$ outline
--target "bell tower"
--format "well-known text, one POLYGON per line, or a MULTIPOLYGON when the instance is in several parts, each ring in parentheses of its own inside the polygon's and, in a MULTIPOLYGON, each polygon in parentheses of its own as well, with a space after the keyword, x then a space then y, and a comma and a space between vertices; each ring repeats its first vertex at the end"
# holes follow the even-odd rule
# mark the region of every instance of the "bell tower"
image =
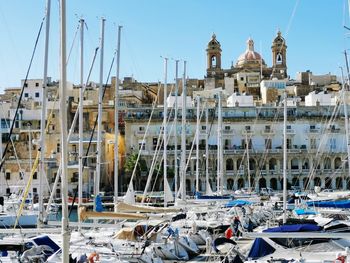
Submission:
POLYGON ((213 33, 212 37, 207 46, 206 53, 207 51, 207 77, 215 77, 218 73, 222 71, 221 66, 221 46, 219 42, 217 41, 215 33, 214 35, 213 33))
POLYGON ((287 46, 285 40, 281 35, 281 33, 278 29, 277 35, 273 41, 271 49, 272 49, 272 59, 273 63, 272 68, 272 78, 275 77, 279 79, 287 78, 287 71, 286 56, 286 52, 287 46))

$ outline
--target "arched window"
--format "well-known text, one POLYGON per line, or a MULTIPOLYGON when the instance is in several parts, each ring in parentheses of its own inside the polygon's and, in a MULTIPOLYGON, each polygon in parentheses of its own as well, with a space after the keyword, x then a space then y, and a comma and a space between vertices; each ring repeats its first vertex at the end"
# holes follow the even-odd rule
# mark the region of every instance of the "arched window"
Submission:
POLYGON ((260 190, 261 188, 265 188, 266 186, 266 182, 265 178, 260 178, 259 181, 259 186, 260 190))
POLYGON ((331 169, 331 159, 327 157, 327 158, 324 159, 324 169, 329 170, 327 169, 331 169))
POLYGON ((291 169, 294 170, 298 170, 299 168, 299 162, 297 158, 293 158, 291 161, 291 169))
POLYGON ((282 58, 282 54, 281 53, 277 53, 276 58, 276 64, 282 64, 283 60, 282 58))
POLYGON ((211 58, 211 66, 212 68, 216 68, 217 64, 217 59, 216 55, 213 55, 211 58))
POLYGON ((269 170, 276 170, 277 163, 276 159, 272 158, 269 160, 269 170))
POLYGON ((335 158, 334 163, 334 168, 337 169, 341 168, 342 162, 340 157, 336 157, 338 158, 335 158))
POLYGON ((226 170, 229 171, 233 170, 233 160, 231 159, 227 159, 226 162, 226 170))

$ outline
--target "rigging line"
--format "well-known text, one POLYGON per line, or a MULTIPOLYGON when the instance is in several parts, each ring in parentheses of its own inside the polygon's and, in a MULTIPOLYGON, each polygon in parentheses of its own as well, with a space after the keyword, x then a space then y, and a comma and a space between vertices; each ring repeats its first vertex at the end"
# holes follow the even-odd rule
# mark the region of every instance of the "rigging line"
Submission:
POLYGON ((299 4, 300 0, 296 0, 296 2, 293 9, 292 13, 287 26, 286 33, 285 32, 286 37, 287 37, 293 21, 295 16, 296 11, 299 4))
POLYGON ((70 48, 70 49, 66 62, 67 66, 70 59, 71 54, 76 40, 78 32, 79 32, 80 24, 79 22, 77 28, 78 29, 76 29, 72 44, 70 48))
MULTIPOLYGON (((188 159, 184 170, 186 171, 188 167, 189 163, 191 159, 191 157, 194 147, 195 143, 193 142, 191 146, 191 147, 188 159)), ((200 120, 201 120, 204 113, 205 105, 204 103, 202 106, 202 107, 200 115, 200 120)), ((197 137, 195 136, 199 136, 199 134, 197 135, 197 130, 194 137, 195 138, 197 137)))
MULTIPOLYGON (((108 74, 106 80, 105 85, 103 85, 103 89, 102 100, 102 102, 106 91, 107 84, 109 80, 114 63, 116 55, 116 51, 115 51, 112 59, 108 74)), ((86 151, 86 155, 84 156, 88 156, 93 137, 98 122, 98 118, 99 116, 97 113, 96 116, 94 126, 92 131, 91 132, 90 140, 86 151)), ((75 200, 77 196, 78 192, 78 186, 75 188, 74 195, 71 207, 69 211, 69 216, 70 216, 73 209, 74 203, 75 205, 75 200)), ((84 164, 82 168, 84 172, 84 168, 86 164, 87 158, 85 158, 84 164)), ((78 113, 81 114, 83 113, 78 113)), ((99 152, 98 154, 100 154, 99 152)))
MULTIPOLYGON (((18 210, 16 216, 16 220, 14 226, 14 230, 19 222, 19 219, 21 215, 24 208, 26 198, 27 198, 29 192, 30 186, 33 180, 33 176, 39 164, 40 151, 38 149, 34 163, 31 170, 25 190, 23 194, 19 209, 18 210)), ((48 128, 51 123, 53 114, 53 109, 52 109, 49 116, 48 117, 47 123, 45 127, 45 134, 48 130, 48 128)), ((56 95, 57 97, 57 92, 56 95)))
MULTIPOLYGON (((45 16, 42 20, 36 39, 33 51, 31 57, 29 65, 27 71, 25 79, 23 83, 22 89, 20 95, 16 109, 11 126, 8 137, 9 138, 11 138, 16 121, 16 116, 17 116, 24 92, 25 87, 26 87, 29 74, 32 64, 36 50, 41 32, 43 27, 43 24, 45 20, 45 16)), ((0 172, 4 164, 5 160, 6 153, 7 151, 11 140, 9 139, 9 140, 7 143, 3 152, 3 154, 1 157, 0 170, 0 172)))
MULTIPOLYGON (((160 132, 157 139, 157 142, 155 150, 155 155, 153 155, 151 166, 149 171, 147 180, 143 195, 142 202, 143 202, 146 196, 149 186, 150 182, 151 182, 155 167, 157 164, 161 147, 162 147, 163 143, 162 133, 160 132)), ((169 123, 172 115, 174 111, 174 107, 171 108, 167 121, 167 125, 169 123)), ((167 142, 169 142, 172 131, 173 125, 172 125, 171 129, 169 132, 167 142)), ((156 100, 158 99, 160 89, 158 85, 157 97, 156 100)), ((174 86, 175 85, 171 85, 170 94, 172 93, 174 86)), ((152 110, 152 115, 150 116, 150 120, 152 118, 154 107, 152 110)), ((154 184, 151 191, 151 193, 152 193, 154 189, 154 184)), ((163 128, 163 124, 159 127, 163 128)), ((163 157, 160 162, 161 163, 163 159, 163 157)))
POLYGON ((317 161, 315 164, 314 162, 310 170, 309 176, 308 177, 310 182, 315 176, 315 175, 317 168, 320 163, 320 157, 322 154, 322 152, 326 146, 326 141, 330 132, 329 130, 328 130, 330 126, 334 121, 335 116, 338 114, 340 108, 339 103, 338 101, 336 105, 334 108, 331 116, 330 117, 329 121, 326 122, 323 130, 323 134, 321 138, 321 140, 316 153, 315 158, 317 161))
MULTIPOLYGON (((48 203, 46 211, 47 214, 49 211, 49 209, 55 194, 55 191, 57 187, 58 181, 60 177, 61 171, 61 164, 58 168, 56 176, 52 189, 50 197, 48 203)), ((85 84, 83 93, 84 92, 88 82, 89 82, 92 70, 97 56, 97 52, 99 48, 100 47, 96 47, 94 51, 94 55, 93 58, 89 71, 85 84)), ((79 107, 77 107, 77 110, 74 116, 68 136, 67 140, 68 142, 68 138, 70 138, 73 129, 74 129, 77 118, 77 112, 79 112, 79 107)), ((79 103, 83 103, 81 100, 79 103)), ((84 165, 86 164, 85 162, 84 165)))
MULTIPOLYGON (((152 187, 151 193, 153 193, 155 188, 159 173, 161 169, 161 165, 163 161, 164 160, 164 156, 162 154, 158 164, 160 165, 160 166, 158 166, 156 178, 152 187)), ((160 150, 163 145, 164 139, 161 135, 161 133, 160 132, 161 139, 161 143, 158 150, 157 148, 157 151, 154 166, 155 167, 158 161, 160 150)), ((171 136, 173 131, 174 125, 175 127, 174 122, 173 122, 169 131, 168 136, 166 140, 169 146, 170 139, 171 141, 172 136, 171 136)), ((167 125, 170 122, 171 116, 175 110, 173 106, 172 108, 167 121, 167 125)), ((147 190, 149 190, 145 188, 145 191, 147 195, 146 189, 147 190)), ((152 177, 153 172, 152 171, 151 176, 152 177)), ((154 171, 155 168, 153 168, 153 171, 154 171)), ((151 178, 149 179, 151 180, 153 178, 151 178)), ((168 166, 170 166, 169 164, 168 166)), ((159 140, 159 137, 158 138, 159 140)))

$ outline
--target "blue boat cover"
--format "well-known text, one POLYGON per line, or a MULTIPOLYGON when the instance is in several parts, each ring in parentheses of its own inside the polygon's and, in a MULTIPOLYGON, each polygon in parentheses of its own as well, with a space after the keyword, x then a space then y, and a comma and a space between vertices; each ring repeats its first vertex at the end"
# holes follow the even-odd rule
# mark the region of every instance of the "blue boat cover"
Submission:
POLYGON ((227 203, 226 203, 224 207, 226 208, 237 207, 241 207, 245 205, 249 205, 253 203, 250 202, 245 200, 236 199, 238 200, 232 200, 227 203))
POLYGON ((295 213, 298 215, 316 215, 316 212, 313 210, 298 209, 294 209, 295 213))
POLYGON ((218 199, 223 200, 227 200, 234 199, 230 196, 228 195, 203 195, 199 192, 196 192, 195 194, 195 198, 197 199, 206 200, 206 199, 211 200, 218 199))
POLYGON ((329 201, 308 201, 307 204, 309 206, 322 207, 326 207, 343 208, 350 208, 350 200, 331 200, 329 201))
POLYGON ((263 239, 261 238, 256 238, 249 253, 248 258, 257 259, 261 257, 263 257, 273 253, 275 250, 275 248, 274 248, 263 239))
POLYGON ((262 232, 303 232, 314 231, 318 231, 322 230, 322 227, 312 224, 296 224, 292 225, 284 225, 277 227, 267 229, 262 232))
POLYGON ((61 249, 60 248, 51 238, 45 235, 42 236, 36 237, 32 239, 33 243, 34 243, 38 246, 42 245, 46 245, 53 249, 54 253, 61 249))
POLYGON ((95 208, 96 212, 102 212, 103 210, 102 199, 100 195, 98 195, 100 194, 96 195, 95 202, 95 208))

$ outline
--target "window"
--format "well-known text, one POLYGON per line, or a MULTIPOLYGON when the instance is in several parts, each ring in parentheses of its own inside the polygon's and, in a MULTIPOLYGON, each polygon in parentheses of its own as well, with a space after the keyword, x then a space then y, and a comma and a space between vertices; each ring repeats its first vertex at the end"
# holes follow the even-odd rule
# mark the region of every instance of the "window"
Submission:
POLYGON ((139 129, 139 131, 145 131, 145 127, 144 126, 140 126, 139 129))
POLYGON ((37 179, 37 172, 34 172, 33 177, 34 180, 37 179))
POLYGON ((145 150, 145 142, 143 141, 139 141, 139 149, 141 150, 145 150))
POLYGON ((206 126, 202 126, 201 128, 202 130, 206 130, 206 126))
POLYGON ((7 195, 11 194, 11 192, 10 188, 7 188, 6 190, 6 194, 9 194, 7 195))
POLYGON ((71 181, 72 183, 77 182, 78 182, 79 174, 78 172, 74 172, 72 176, 71 181))
POLYGON ((245 130, 248 131, 252 130, 251 129, 251 127, 249 126, 245 126, 245 130))
POLYGON ((58 187, 56 190, 56 194, 60 194, 61 192, 61 191, 58 187))
POLYGON ((265 139, 265 148, 267 149, 271 149, 272 147, 272 140, 270 139, 265 139))
POLYGON ((29 97, 29 94, 28 93, 24 93, 24 97, 27 98, 29 97))
POLYGON ((39 87, 39 83, 37 81, 35 84, 36 87, 39 87))
POLYGON ((316 138, 311 138, 310 141, 310 149, 316 149, 316 138))
POLYGON ((37 193, 37 188, 34 187, 33 189, 33 193, 37 193))
POLYGON ((291 125, 287 125, 286 128, 287 130, 291 130, 291 125))
POLYGON ((10 172, 6 172, 6 180, 10 180, 11 178, 11 173, 10 172))
POLYGON ((240 80, 243 81, 244 81, 244 77, 241 77, 240 80))
POLYGON ((316 128, 316 126, 314 125, 310 125, 310 130, 315 130, 316 128))
POLYGON ((270 132, 271 130, 271 126, 270 125, 266 125, 265 128, 265 132, 270 132))
POLYGON ((59 153, 60 153, 60 143, 57 143, 57 145, 56 152, 59 153))
POLYGON ((331 150, 335 150, 336 148, 336 138, 330 138, 330 148, 331 150))
POLYGON ((215 55, 213 55, 211 59, 212 63, 212 68, 215 68, 217 65, 217 59, 215 55))
POLYGON ((35 92, 35 97, 38 98, 39 98, 40 95, 39 92, 35 92))
POLYGON ((287 149, 291 149, 292 147, 292 139, 291 138, 287 138, 287 149))
POLYGON ((28 83, 24 83, 24 87, 28 87, 28 83))
POLYGON ((55 118, 55 113, 52 113, 52 118, 55 118))
POLYGON ((230 130, 230 126, 225 126, 225 130, 228 131, 230 130))
POLYGON ((281 53, 278 53, 276 57, 276 64, 282 64, 282 62, 283 62, 281 53))
POLYGON ((153 140, 153 145, 157 145, 158 138, 154 137, 153 140))

